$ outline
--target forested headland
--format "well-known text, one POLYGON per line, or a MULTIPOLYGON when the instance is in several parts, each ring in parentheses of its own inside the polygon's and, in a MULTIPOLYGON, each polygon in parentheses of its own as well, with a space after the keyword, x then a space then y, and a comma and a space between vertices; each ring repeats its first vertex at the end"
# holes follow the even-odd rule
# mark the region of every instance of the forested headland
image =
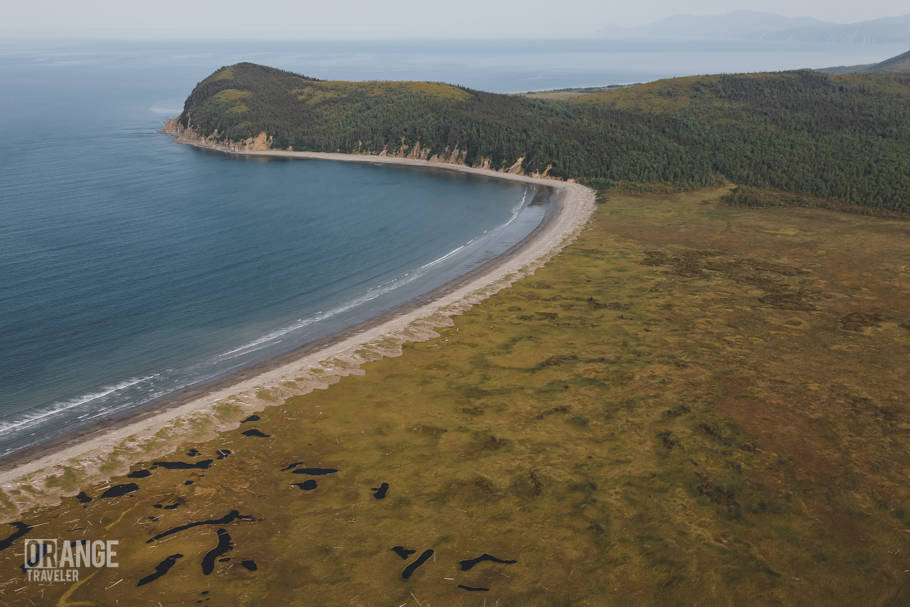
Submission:
POLYGON ((729 182, 745 187, 730 202, 749 205, 788 204, 832 206, 872 213, 910 213, 910 74, 830 75, 811 71, 690 77, 667 80, 559 100, 483 92, 440 83, 323 81, 247 62, 220 69, 198 84, 186 101, 179 125, 216 142, 240 142, 265 134, 270 148, 349 153, 380 153, 442 158, 466 164, 593 181, 602 186, 611 182, 657 183, 686 188, 729 182))

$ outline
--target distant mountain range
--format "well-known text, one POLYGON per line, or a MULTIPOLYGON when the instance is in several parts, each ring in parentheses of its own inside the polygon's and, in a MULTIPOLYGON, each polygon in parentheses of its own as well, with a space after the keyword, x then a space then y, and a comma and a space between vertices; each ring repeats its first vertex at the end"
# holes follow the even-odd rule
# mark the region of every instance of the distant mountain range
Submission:
POLYGON ((717 15, 698 15, 684 14, 676 15, 642 26, 633 28, 609 27, 598 32, 604 36, 614 38, 685 39, 715 39, 719 40, 742 39, 790 42, 847 44, 881 44, 910 43, 910 14, 849 24, 837 24, 810 18, 791 18, 771 13, 741 10, 717 15))
POLYGON ((910 73, 910 51, 878 63, 850 66, 843 66, 827 68, 818 71, 834 74, 863 73, 910 73))

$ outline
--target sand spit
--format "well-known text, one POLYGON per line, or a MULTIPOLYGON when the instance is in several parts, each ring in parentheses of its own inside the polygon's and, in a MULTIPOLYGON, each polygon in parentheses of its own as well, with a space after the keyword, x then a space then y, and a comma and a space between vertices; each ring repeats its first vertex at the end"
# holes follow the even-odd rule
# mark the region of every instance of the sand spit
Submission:
POLYGON ((388 356, 400 356, 404 342, 426 341, 438 335, 435 329, 454 324, 451 318, 535 271, 574 239, 589 219, 595 207, 594 191, 578 184, 440 162, 394 157, 306 152, 266 151, 239 151, 198 141, 177 139, 198 147, 251 156, 267 156, 426 167, 464 172, 554 188, 557 208, 546 222, 519 245, 452 287, 439 289, 430 301, 397 310, 361 327, 339 333, 314 348, 304 348, 292 360, 283 357, 256 374, 242 372, 211 387, 92 430, 62 442, 26 453, 0 465, 0 508, 0 520, 7 521, 36 506, 58 504, 62 496, 75 495, 82 488, 103 483, 112 476, 126 473, 131 464, 168 454, 182 441, 212 439, 218 432, 236 428, 243 418, 270 405, 282 403, 286 398, 330 386, 349 374, 364 374, 361 364, 388 356))

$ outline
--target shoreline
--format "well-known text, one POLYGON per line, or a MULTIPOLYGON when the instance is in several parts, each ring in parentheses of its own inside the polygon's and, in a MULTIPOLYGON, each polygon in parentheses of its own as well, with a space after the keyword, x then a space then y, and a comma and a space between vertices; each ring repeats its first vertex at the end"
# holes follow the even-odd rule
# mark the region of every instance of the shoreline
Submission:
MULTIPOLYGON (((128 470, 134 462, 171 452, 180 442, 237 428, 243 416, 283 402, 288 396, 323 389, 350 374, 362 374, 361 364, 387 356, 400 356, 402 344, 409 341, 424 341, 437 335, 434 329, 452 324, 451 318, 537 269, 571 241, 588 220, 594 208, 594 191, 578 184, 441 162, 398 157, 270 150, 239 150, 178 138, 177 142, 232 155, 326 160, 380 164, 449 170, 526 183, 548 190, 550 207, 539 225, 513 247, 430 292, 372 318, 226 376, 166 398, 143 409, 21 451, 0 462, 0 488, 14 504, 17 514, 43 504, 55 504, 61 498, 79 491, 46 486, 47 479, 73 469, 81 486, 99 483, 128 470), (27 501, 15 501, 10 492, 26 486, 27 501), (234 408, 226 421, 219 418, 218 405, 234 408)), ((15 515, 11 513, 2 517, 8 521, 15 515)))

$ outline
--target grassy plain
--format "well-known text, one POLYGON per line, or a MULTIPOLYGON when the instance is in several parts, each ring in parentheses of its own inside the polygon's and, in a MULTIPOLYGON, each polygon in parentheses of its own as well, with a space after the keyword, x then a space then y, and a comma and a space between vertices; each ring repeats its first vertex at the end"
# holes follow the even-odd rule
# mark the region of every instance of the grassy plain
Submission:
POLYGON ((113 485, 135 481, 140 490, 114 499, 98 499, 105 487, 85 487, 91 503, 71 499, 23 519, 36 527, 27 537, 118 539, 120 568, 84 571, 80 585, 36 586, 22 582, 22 539, 0 553, 0 603, 14 605, 503 605, 910 605, 910 222, 811 209, 730 207, 719 201, 725 189, 681 193, 601 193, 602 205, 578 240, 537 273, 470 310, 432 341, 405 346, 404 356, 368 363, 365 375, 348 377, 326 390, 291 399, 211 442, 184 445, 169 461, 198 462, 230 449, 230 455, 198 470, 152 469, 148 478, 112 480, 113 485), (233 546, 206 576, 201 560, 218 542, 217 529, 226 529, 233 546), (189 522, 219 519, 234 510, 252 519, 198 526, 147 543, 155 535, 189 522), (172 554, 182 554, 165 576, 139 587, 137 582, 172 554), (483 562, 465 571, 459 563, 486 553, 515 564, 483 562), (435 553, 405 581, 401 572, 428 548, 435 553), (295 474, 293 463, 339 470, 333 474, 295 474), (417 552, 403 559, 390 549, 397 545, 417 552), (373 495, 383 482, 389 485, 384 500, 373 495), (310 480, 318 486, 308 491, 292 484, 310 480), (255 560, 256 572, 240 565, 255 560), (253 428, 268 436, 245 436, 253 428))

